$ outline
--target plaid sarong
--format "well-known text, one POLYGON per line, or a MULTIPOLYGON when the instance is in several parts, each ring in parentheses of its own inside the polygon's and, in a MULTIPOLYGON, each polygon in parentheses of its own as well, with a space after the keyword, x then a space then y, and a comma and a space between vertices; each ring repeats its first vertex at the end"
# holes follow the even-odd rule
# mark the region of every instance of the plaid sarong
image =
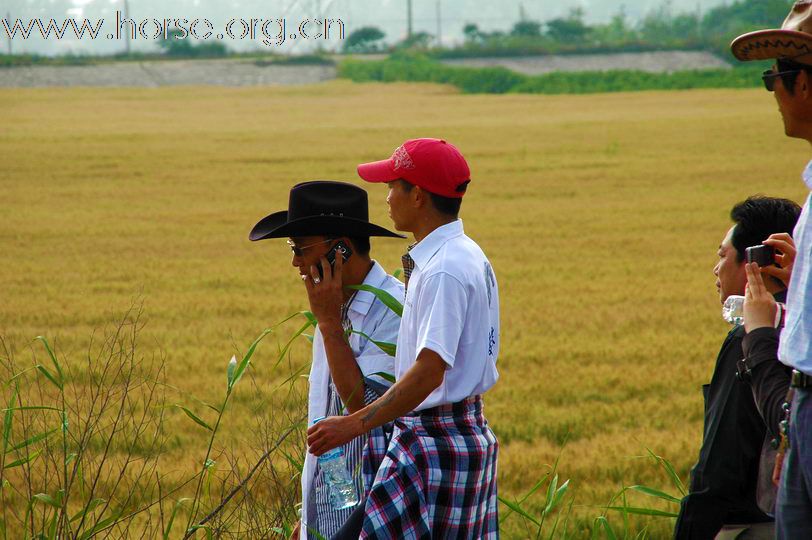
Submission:
POLYGON ((379 469, 366 503, 364 524, 360 539, 419 539, 440 538, 493 539, 499 537, 496 476, 498 443, 482 413, 482 400, 479 395, 458 403, 436 407, 397 419, 387 453, 379 469))

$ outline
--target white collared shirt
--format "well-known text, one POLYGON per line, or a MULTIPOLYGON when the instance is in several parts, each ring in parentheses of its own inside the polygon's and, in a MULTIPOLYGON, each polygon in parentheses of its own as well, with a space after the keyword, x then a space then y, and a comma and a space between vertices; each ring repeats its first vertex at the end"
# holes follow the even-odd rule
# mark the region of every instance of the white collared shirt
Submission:
MULTIPOLYGON (((388 343, 396 343, 400 321, 399 317, 375 297, 372 292, 358 290, 347 311, 354 332, 349 337, 349 344, 363 376, 389 386, 390 382, 375 374, 381 372, 394 375, 394 358, 383 351, 368 339, 355 332, 361 332, 373 340, 388 343)), ((328 407, 328 387, 330 379, 330 372, 322 335, 317 326, 314 335, 312 353, 312 364, 309 379, 308 410, 308 426, 312 425, 315 419, 327 415, 328 407)), ((381 265, 374 261, 363 283, 388 292, 400 302, 404 299, 404 285, 397 279, 387 274, 381 265)), ((316 474, 316 457, 307 451, 301 477, 302 493, 302 519, 305 520, 311 486, 316 474)), ((303 540, 307 538, 307 526, 301 526, 301 536, 303 540)))
POLYGON ((443 381, 415 410, 420 410, 444 404, 458 402, 470 396, 483 393, 493 386, 498 378, 496 366, 500 340, 498 287, 492 267, 480 247, 464 233, 462 220, 457 220, 436 229, 413 247, 409 253, 415 263, 409 282, 398 339, 395 363, 396 378, 400 379, 415 364, 418 354, 424 349, 430 349, 439 355, 448 365, 443 381))
MULTIPOLYGON (((812 222, 809 217, 812 194, 809 194, 793 233, 793 238, 797 251, 786 299, 787 309, 785 325, 780 338, 778 355, 781 362, 812 376, 812 235, 812 222)), ((808 188, 812 190, 812 161, 803 172, 803 179, 808 188)))

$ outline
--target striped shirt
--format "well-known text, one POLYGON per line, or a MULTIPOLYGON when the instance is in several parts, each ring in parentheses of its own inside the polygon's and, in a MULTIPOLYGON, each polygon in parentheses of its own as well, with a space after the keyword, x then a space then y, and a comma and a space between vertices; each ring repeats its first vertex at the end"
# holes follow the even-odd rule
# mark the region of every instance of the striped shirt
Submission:
MULTIPOLYGON (((364 392, 365 402, 369 403, 380 395, 372 390, 382 393, 389 384, 379 373, 394 374, 394 359, 370 340, 395 344, 401 319, 368 291, 357 291, 352 300, 342 312, 344 327, 352 332, 348 334, 349 344, 365 382, 364 392)), ((329 494, 315 456, 306 452, 302 476, 302 518, 300 540, 306 540, 320 537, 329 538, 346 519, 352 510, 335 511, 329 504, 329 494)), ((309 378, 308 405, 308 425, 319 417, 345 414, 344 408, 331 377, 322 335, 317 326, 313 339, 313 361, 309 378)), ((387 445, 382 430, 374 430, 367 435, 357 438, 343 447, 349 471, 355 480, 360 499, 370 487, 387 445)), ((364 280, 364 284, 386 291, 401 302, 404 296, 404 285, 386 272, 376 261, 364 280)))
MULTIPOLYGON (((346 521, 355 507, 338 510, 333 509, 330 502, 330 491, 323 474, 317 463, 316 468, 316 476, 311 488, 309 508, 307 510, 307 523, 316 524, 319 534, 328 539, 334 535, 346 521)), ((359 501, 363 500, 362 495, 370 488, 374 477, 365 478, 362 472, 362 456, 369 437, 384 437, 382 428, 376 428, 370 434, 355 438, 343 446, 347 468, 355 483, 356 492, 359 496, 359 501)), ((331 379, 329 389, 329 395, 328 416, 344 415, 344 408, 334 384, 331 379)), ((379 396, 370 386, 365 384, 364 402, 366 406, 376 400, 379 396)), ((310 538, 318 538, 311 534, 310 538)))

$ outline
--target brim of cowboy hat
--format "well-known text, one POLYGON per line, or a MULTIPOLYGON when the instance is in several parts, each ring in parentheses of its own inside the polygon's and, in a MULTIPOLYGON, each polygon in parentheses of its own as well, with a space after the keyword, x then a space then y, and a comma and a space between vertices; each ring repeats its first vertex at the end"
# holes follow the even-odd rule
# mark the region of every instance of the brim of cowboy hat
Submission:
POLYGON ((366 237, 370 236, 400 238, 406 237, 379 226, 356 218, 337 216, 309 216, 288 222, 288 211, 280 211, 265 217, 256 224, 248 236, 251 241, 255 241, 272 238, 280 238, 300 236, 309 236, 336 235, 352 237, 366 237))
POLYGON ((394 170, 392 158, 358 165, 357 170, 358 175, 365 181, 374 183, 391 182, 400 178, 400 177, 394 170))
POLYGON ((751 32, 737 37, 731 44, 731 53, 740 61, 762 60, 781 58, 785 58, 804 63, 812 63, 812 35, 802 32, 790 30, 773 29, 751 32))

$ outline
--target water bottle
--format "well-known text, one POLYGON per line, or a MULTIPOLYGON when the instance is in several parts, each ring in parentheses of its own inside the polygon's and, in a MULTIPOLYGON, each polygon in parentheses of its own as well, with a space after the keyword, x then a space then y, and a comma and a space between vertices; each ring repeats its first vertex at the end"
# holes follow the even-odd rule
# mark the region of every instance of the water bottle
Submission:
MULTIPOLYGON (((722 311, 722 316, 729 324, 738 325, 744 324, 744 305, 745 297, 738 295, 730 295, 725 302, 722 311)), ((776 328, 783 328, 786 310, 785 304, 778 302, 775 315, 775 320, 773 326, 776 328)))
MULTIPOLYGON (((324 476, 325 482, 329 490, 331 506, 337 510, 345 509, 356 506, 359 502, 359 500, 353 480, 347 469, 343 448, 337 447, 325 453, 317 458, 318 464, 324 476)), ((314 424, 325 418, 322 417, 315 420, 314 424)))
POLYGON ((722 310, 722 317, 729 323, 735 325, 741 325, 744 321, 744 315, 743 310, 745 297, 738 295, 730 295, 725 301, 722 310))

